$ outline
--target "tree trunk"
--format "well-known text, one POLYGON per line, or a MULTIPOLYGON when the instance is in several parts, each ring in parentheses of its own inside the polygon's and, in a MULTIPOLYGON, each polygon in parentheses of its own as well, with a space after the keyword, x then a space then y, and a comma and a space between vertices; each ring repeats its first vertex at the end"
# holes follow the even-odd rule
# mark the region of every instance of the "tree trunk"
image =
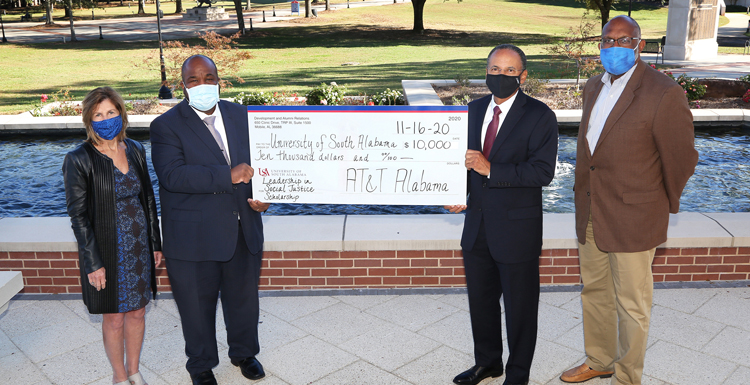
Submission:
POLYGON ((72 16, 72 12, 70 6, 70 2, 69 0, 68 4, 65 4, 64 9, 64 17, 71 18, 72 16))
POLYGON ((145 14, 145 4, 144 6, 145 0, 139 0, 138 3, 138 14, 145 14))
POLYGON ((599 9, 601 17, 601 23, 602 29, 609 20, 610 10, 612 4, 612 0, 603 0, 601 3, 597 2, 595 3, 599 9))
POLYGON ((412 0, 412 4, 414 13, 414 17, 413 32, 420 32, 424 31, 423 15, 424 7, 426 0, 412 0))
POLYGON ((601 11, 602 27, 603 28, 604 26, 609 20, 610 9, 609 8, 605 8, 607 9, 601 11))
POLYGON ((69 19, 70 25, 71 34, 70 41, 72 42, 76 42, 77 40, 75 32, 74 25, 72 7, 72 0, 68 0, 69 19))
POLYGON ((45 1, 46 15, 46 24, 52 24, 53 22, 53 15, 52 17, 53 7, 52 0, 47 0, 45 1))
POLYGON ((310 18, 311 16, 311 1, 309 0, 305 0, 305 16, 306 18, 310 18))
POLYGON ((234 4, 237 17, 239 31, 243 34, 245 33, 245 29, 244 18, 243 13, 242 0, 234 0, 234 4))
POLYGON ((182 3, 182 0, 176 0, 175 4, 176 6, 175 13, 182 13, 184 10, 182 3))

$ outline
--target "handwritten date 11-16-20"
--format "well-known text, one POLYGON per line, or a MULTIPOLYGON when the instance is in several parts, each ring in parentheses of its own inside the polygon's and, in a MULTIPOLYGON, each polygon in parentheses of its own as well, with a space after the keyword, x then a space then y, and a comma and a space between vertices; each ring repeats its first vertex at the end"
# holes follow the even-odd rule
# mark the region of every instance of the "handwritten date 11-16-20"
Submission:
MULTIPOLYGON (((435 122, 434 124, 425 126, 422 122, 414 122, 410 125, 408 125, 403 121, 398 121, 396 124, 396 134, 402 134, 431 135, 429 134, 438 135, 448 135, 450 132, 450 126, 446 123, 435 122)), ((461 117, 459 116, 452 117, 451 115, 450 120, 455 120, 460 121, 461 117)))

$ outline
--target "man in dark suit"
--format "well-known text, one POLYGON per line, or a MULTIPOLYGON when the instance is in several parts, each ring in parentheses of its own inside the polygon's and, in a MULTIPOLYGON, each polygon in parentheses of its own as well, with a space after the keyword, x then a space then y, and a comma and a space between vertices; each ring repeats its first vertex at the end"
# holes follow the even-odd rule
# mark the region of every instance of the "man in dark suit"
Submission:
POLYGON ((698 154, 694 148, 694 132, 691 115, 684 90, 675 82, 638 58, 645 45, 638 24, 631 17, 619 16, 610 20, 603 28, 600 48, 602 63, 606 72, 587 80, 583 95, 583 114, 579 129, 575 173, 576 230, 579 244, 580 271, 584 287, 581 294, 586 362, 561 374, 561 381, 576 383, 599 377, 612 377, 612 384, 641 384, 653 294, 653 279, 651 267, 657 246, 666 241, 670 213, 678 213, 681 194, 697 163, 698 154))
POLYGON ((519 88, 527 76, 525 54, 516 46, 505 44, 494 47, 487 58, 486 81, 492 95, 469 103, 469 136, 465 164, 468 170, 468 205, 446 206, 452 213, 467 210, 461 243, 467 283, 476 365, 455 377, 456 384, 476 384, 488 377, 497 377, 503 375, 501 315, 500 298, 504 300, 509 352, 504 384, 527 384, 536 343, 539 292, 539 259, 542 243, 542 187, 550 183, 555 173, 558 139, 558 129, 555 114, 543 103, 524 94, 519 88))
POLYGON ((219 100, 219 78, 215 64, 208 57, 197 55, 187 59, 182 66, 182 80, 188 98, 153 121, 150 127, 153 165, 159 179, 164 252, 170 282, 180 314, 188 359, 186 367, 194 384, 206 385, 217 384, 211 369, 219 364, 215 329, 217 300, 220 291, 231 363, 240 367, 244 377, 255 380, 264 377, 263 368, 254 356, 259 352, 258 333, 259 306, 258 287, 263 245, 263 229, 261 214, 269 205, 252 199, 251 179, 255 171, 250 166, 249 139, 247 109, 243 106, 219 100))

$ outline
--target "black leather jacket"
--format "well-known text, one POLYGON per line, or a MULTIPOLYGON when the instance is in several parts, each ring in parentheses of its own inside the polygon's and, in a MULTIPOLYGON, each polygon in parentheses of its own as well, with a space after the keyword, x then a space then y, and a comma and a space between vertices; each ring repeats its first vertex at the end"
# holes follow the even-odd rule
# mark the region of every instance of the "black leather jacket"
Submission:
MULTIPOLYGON (((78 245, 82 288, 84 300, 92 313, 117 313, 117 277, 116 273, 117 247, 114 169, 112 160, 98 151, 89 143, 85 143, 66 155, 63 165, 63 169, 67 209, 78 245), (107 285, 105 290, 98 292, 88 283, 87 275, 101 268, 105 267, 106 281, 112 285, 107 285)), ((130 163, 138 173, 141 184, 140 201, 147 218, 147 227, 151 253, 151 285, 155 296, 156 292, 155 269, 153 255, 153 251, 161 251, 161 240, 155 198, 146 162, 145 151, 141 144, 126 138, 126 155, 130 163)))

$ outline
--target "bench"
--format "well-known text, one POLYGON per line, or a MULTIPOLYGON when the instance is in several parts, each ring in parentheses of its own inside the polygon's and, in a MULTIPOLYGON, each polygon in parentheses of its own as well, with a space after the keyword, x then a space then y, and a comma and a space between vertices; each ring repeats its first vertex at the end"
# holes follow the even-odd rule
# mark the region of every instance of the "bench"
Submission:
POLYGON ((656 53, 656 64, 658 64, 659 56, 660 54, 662 57, 662 64, 664 64, 663 51, 664 43, 665 45, 666 36, 663 36, 659 42, 659 40, 653 41, 655 40, 647 40, 643 50, 642 49, 642 53, 656 53))

